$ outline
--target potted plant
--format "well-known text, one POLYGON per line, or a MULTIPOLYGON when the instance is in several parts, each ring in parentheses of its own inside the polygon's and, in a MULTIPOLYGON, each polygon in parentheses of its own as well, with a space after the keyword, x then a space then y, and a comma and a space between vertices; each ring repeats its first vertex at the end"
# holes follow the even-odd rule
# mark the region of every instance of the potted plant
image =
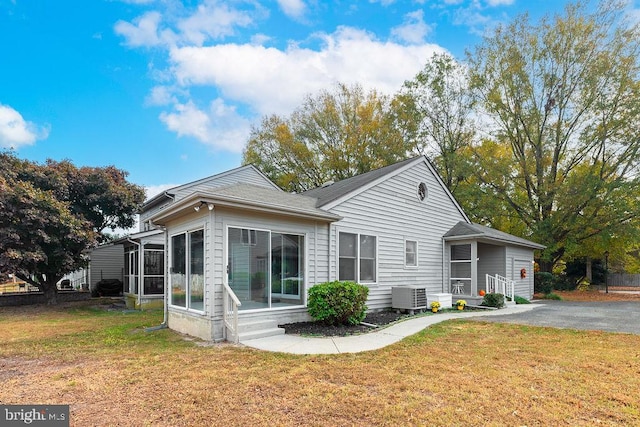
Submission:
POLYGON ((465 300, 459 299, 461 300, 457 300, 455 304, 458 310, 463 310, 467 303, 465 300))
POLYGON ((437 313, 439 309, 441 306, 440 302, 436 301, 432 301, 430 305, 432 312, 437 313))

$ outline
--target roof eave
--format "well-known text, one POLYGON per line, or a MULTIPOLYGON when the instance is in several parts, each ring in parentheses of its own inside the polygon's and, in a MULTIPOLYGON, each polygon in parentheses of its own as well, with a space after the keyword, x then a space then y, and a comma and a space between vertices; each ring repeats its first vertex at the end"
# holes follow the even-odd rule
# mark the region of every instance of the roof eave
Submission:
POLYGON ((199 202, 211 203, 215 206, 219 206, 251 210, 256 212, 267 213, 314 220, 319 220, 327 222, 333 222, 341 220, 341 216, 327 212, 323 213, 305 210, 296 210, 276 205, 253 202, 238 198, 229 196, 213 196, 200 193, 196 193, 184 199, 168 208, 166 211, 162 211, 152 217, 151 220, 154 224, 163 225, 167 222, 183 215, 187 207, 199 202))
POLYGON ((487 236, 483 234, 468 234, 470 235, 450 236, 445 236, 444 239, 446 241, 453 241, 474 240, 474 239, 492 242, 496 242, 510 244, 510 245, 526 247, 538 250, 542 250, 546 248, 546 246, 533 242, 520 242, 507 239, 502 239, 500 238, 487 236))

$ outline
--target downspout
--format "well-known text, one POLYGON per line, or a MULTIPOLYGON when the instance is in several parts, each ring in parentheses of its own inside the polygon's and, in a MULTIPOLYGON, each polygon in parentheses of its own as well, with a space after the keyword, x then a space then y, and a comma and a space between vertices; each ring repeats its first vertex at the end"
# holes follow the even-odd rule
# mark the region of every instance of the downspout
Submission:
POLYGON ((442 267, 441 265, 442 269, 441 268, 442 274, 442 291, 443 293, 447 293, 448 287, 445 287, 445 281, 446 283, 445 274, 445 241, 444 237, 441 238, 442 242, 442 261, 441 259, 442 267))

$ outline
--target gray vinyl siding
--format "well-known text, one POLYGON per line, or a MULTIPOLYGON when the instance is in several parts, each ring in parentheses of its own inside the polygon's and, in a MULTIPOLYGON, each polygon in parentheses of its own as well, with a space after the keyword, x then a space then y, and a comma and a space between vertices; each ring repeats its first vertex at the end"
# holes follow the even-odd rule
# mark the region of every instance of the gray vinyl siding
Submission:
POLYGON ((139 231, 145 231, 144 226, 145 222, 154 215, 171 204, 172 204, 172 201, 167 199, 166 203, 155 206, 144 211, 139 214, 139 231))
POLYGON ((90 258, 90 285, 93 286, 102 279, 112 279, 123 280, 124 264, 124 254, 123 245, 108 245, 95 248, 91 251, 90 258))
POLYGON ((197 181, 177 187, 168 191, 174 195, 174 201, 167 200, 167 202, 140 213, 140 221, 141 232, 144 223, 155 214, 173 203, 182 199, 196 192, 203 192, 227 185, 239 183, 250 184, 272 188, 278 188, 270 181, 253 167, 246 166, 197 181))
POLYGON ((507 257, 506 261, 507 277, 515 281, 515 294, 531 300, 533 294, 534 279, 533 268, 533 250, 531 249, 513 246, 508 246, 506 249, 507 257), (523 267, 527 272, 527 277, 521 280, 520 271, 523 267))
POLYGON ((478 243, 478 258, 479 258, 477 266, 478 272, 478 290, 482 289, 486 289, 486 274, 493 276, 497 275, 506 276, 506 252, 505 247, 482 243, 478 243))
POLYGON ((466 220, 425 163, 420 162, 349 199, 333 207, 330 211, 343 217, 340 221, 332 224, 329 260, 333 281, 338 278, 337 264, 338 260, 338 232, 345 232, 372 235, 377 237, 377 283, 369 285, 369 299, 367 305, 371 311, 391 307, 391 290, 392 286, 411 285, 425 285, 428 293, 443 292, 443 247, 442 236, 459 221, 466 220), (418 241, 418 268, 405 267, 404 239, 418 241), (420 182, 425 182, 428 188, 428 198, 422 203, 417 196, 417 187, 420 182))

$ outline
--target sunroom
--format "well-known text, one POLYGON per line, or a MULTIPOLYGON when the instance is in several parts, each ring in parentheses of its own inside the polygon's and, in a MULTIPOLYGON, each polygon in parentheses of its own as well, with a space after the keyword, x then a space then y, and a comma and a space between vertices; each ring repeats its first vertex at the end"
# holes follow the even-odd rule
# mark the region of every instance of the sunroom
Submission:
POLYGON ((234 302, 233 314, 242 321, 267 319, 284 323, 306 318, 306 290, 317 283, 328 280, 328 270, 316 254, 327 252, 329 223, 339 220, 339 216, 315 208, 315 199, 244 184, 235 184, 205 193, 193 194, 152 218, 154 224, 165 226, 167 235, 168 303, 167 320, 172 329, 209 340, 227 339, 225 300, 230 296, 234 302))

